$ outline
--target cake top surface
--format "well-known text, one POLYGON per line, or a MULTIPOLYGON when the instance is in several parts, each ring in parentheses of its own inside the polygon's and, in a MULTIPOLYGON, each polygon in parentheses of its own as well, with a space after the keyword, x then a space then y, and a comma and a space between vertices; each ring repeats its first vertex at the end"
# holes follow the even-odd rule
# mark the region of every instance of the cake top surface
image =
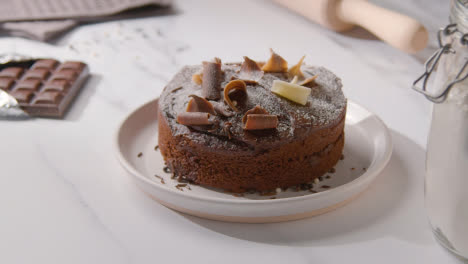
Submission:
MULTIPOLYGON (((193 76, 202 72, 202 65, 184 66, 168 84, 162 92, 159 104, 159 110, 166 119, 173 136, 183 135, 193 141, 214 149, 234 150, 253 149, 260 151, 282 143, 299 139, 313 130, 320 129, 335 125, 344 117, 346 109, 346 99, 343 94, 341 80, 331 72, 323 67, 305 66, 301 67, 305 79, 317 75, 310 92, 304 105, 293 102, 272 92, 271 88, 275 80, 290 82, 293 78, 286 72, 265 72, 257 82, 246 82, 246 96, 240 98, 236 107, 239 112, 231 111, 231 116, 215 115, 215 124, 210 126, 186 126, 177 122, 177 115, 186 112, 188 103, 193 95, 202 97, 203 92, 201 85, 192 80, 193 76), (277 125, 275 129, 256 130, 252 131, 244 129, 244 124, 242 120, 247 111, 259 106, 268 112, 268 114, 277 116, 277 125)), ((221 65, 222 74, 220 82, 223 89, 231 80, 238 78, 241 68, 241 63, 227 63, 221 65)), ((216 106, 231 110, 223 98, 223 91, 219 90, 220 98, 208 101, 216 106)))

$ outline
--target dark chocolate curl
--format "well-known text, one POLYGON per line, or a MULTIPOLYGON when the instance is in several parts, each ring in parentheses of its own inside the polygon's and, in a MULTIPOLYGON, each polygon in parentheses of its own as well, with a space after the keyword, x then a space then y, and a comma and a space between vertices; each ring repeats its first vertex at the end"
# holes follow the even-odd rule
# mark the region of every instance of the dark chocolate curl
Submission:
POLYGON ((202 87, 202 96, 208 99, 212 100, 216 100, 220 99, 220 88, 222 74, 221 67, 221 62, 219 59, 215 59, 215 62, 203 62, 202 81, 201 85, 202 87))
POLYGON ((195 112, 184 112, 186 113, 181 113, 177 115, 177 122, 180 124, 188 126, 206 125, 210 125, 213 124, 213 120, 210 120, 210 115, 209 113, 195 112))
POLYGON ((253 108, 247 111, 243 117, 241 122, 245 124, 247 119, 247 116, 251 114, 269 114, 266 110, 261 107, 257 105, 253 108))
POLYGON ((186 112, 200 112, 209 113, 213 115, 216 115, 216 113, 213 106, 210 102, 203 98, 196 95, 189 95, 189 97, 192 97, 188 103, 186 110, 186 112))
POLYGON ((229 96, 229 93, 233 90, 237 90, 241 91, 247 95, 246 85, 244 81, 240 80, 232 80, 234 81, 231 81, 225 86, 224 91, 224 98, 225 102, 229 105, 230 108, 237 112, 239 112, 239 111, 232 101, 229 96))
POLYGON ((244 56, 244 62, 242 63, 239 75, 239 79, 243 80, 248 83, 256 83, 263 77, 264 73, 260 68, 257 63, 246 56, 244 56))
POLYGON ((257 130, 272 129, 277 127, 278 125, 278 119, 276 115, 260 114, 249 114, 244 125, 244 130, 257 130))

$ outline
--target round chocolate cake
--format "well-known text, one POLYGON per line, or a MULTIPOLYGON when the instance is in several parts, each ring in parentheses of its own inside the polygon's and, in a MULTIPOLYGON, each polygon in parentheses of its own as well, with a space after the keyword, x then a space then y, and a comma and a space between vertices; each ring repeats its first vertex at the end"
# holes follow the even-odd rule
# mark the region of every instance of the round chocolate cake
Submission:
POLYGON ((183 67, 166 86, 160 97, 158 114, 159 136, 159 147, 167 165, 179 179, 206 186, 219 188, 233 192, 241 192, 252 190, 263 192, 308 183, 330 170, 340 158, 344 143, 344 127, 346 111, 346 100, 341 89, 341 80, 326 68, 302 65, 302 60, 296 65, 288 69, 287 62, 274 52, 266 63, 258 63, 246 57, 244 63, 231 63, 223 64, 217 58, 212 62, 205 62, 201 65, 183 67))

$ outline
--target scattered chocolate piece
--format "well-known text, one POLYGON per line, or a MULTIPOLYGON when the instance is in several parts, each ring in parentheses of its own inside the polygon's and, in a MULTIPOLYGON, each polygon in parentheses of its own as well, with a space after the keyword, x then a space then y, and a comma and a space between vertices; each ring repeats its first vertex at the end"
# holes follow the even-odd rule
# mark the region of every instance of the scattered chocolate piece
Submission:
POLYGON ((202 73, 199 73, 192 75, 192 81, 198 85, 201 85, 202 83, 203 74, 202 73))
POLYGON ((313 75, 315 76, 306 79, 300 83, 299 84, 300 86, 304 86, 308 87, 316 85, 315 80, 318 76, 319 75, 313 75))
POLYGON ((229 95, 231 91, 239 91, 243 93, 245 95, 247 95, 246 86, 245 82, 241 80, 232 80, 234 81, 231 81, 225 86, 224 91, 224 100, 230 108, 237 112, 239 112, 239 111, 234 104, 229 95))
POLYGON ((143 155, 143 153, 141 152, 139 153, 138 153, 137 157, 142 157, 143 155))
POLYGON ((277 197, 271 197, 268 199, 277 199, 277 197))
POLYGON ((167 173, 172 173, 172 171, 168 166, 164 166, 163 169, 164 172, 167 173))
POLYGON ((183 88, 184 87, 180 86, 176 88, 175 87, 172 91, 171 89, 171 93, 173 93, 183 88))
POLYGON ((336 169, 335 168, 331 168, 329 171, 329 173, 335 173, 336 171, 336 169))
POLYGON ((159 145, 156 145, 154 148, 155 151, 159 149, 159 145))
POLYGON ((188 96, 191 97, 191 98, 187 105, 186 112, 199 112, 213 114, 211 115, 216 115, 215 109, 214 108, 212 104, 204 98, 203 98, 193 94, 188 96))
POLYGON ((287 72, 288 70, 288 65, 287 61, 277 54, 271 49, 270 48, 271 56, 267 62, 263 65, 262 70, 265 72, 287 72))
POLYGON ((324 178, 329 179, 332 177, 329 175, 328 175, 324 178))
POLYGON ((222 72, 221 69, 221 61, 216 57, 214 62, 202 62, 203 71, 202 82, 201 84, 202 88, 202 96, 208 99, 213 100, 218 100, 220 97, 220 88, 222 72))
POLYGON ((161 180, 159 181, 163 184, 165 184, 165 181, 164 180, 161 176, 157 175, 153 175, 157 178, 161 180))
POLYGON ((231 122, 226 122, 224 125, 223 129, 227 135, 228 137, 228 139, 232 139, 232 134, 230 128, 231 130, 232 124, 231 122))
POLYGON ((217 102, 212 102, 212 104, 216 113, 222 116, 226 117, 230 117, 234 115, 234 112, 233 112, 225 106, 225 104, 217 102))
POLYGON ((362 169, 363 171, 367 171, 367 168, 363 167, 362 169))
POLYGON ((257 63, 246 56, 244 56, 244 62, 242 63, 239 75, 239 79, 244 81, 248 83, 253 83, 255 84, 263 77, 264 73, 260 68, 257 63))
POLYGON ((210 120, 210 115, 209 113, 195 112, 184 112, 186 113, 181 113, 177 115, 177 122, 183 125, 190 126, 209 125, 213 124, 213 120, 210 120))
POLYGON ((246 130, 257 130, 272 129, 277 127, 278 125, 278 118, 276 115, 258 114, 249 114, 245 123, 243 129, 246 130))
POLYGON ((320 187, 326 189, 331 188, 331 187, 327 185, 323 185, 320 187))
POLYGON ((353 168, 352 166, 351 170, 355 170, 354 166, 353 168))
POLYGON ((340 160, 344 160, 345 157, 343 153, 340 157, 340 160))
POLYGON ((302 105, 305 105, 309 96, 311 93, 311 89, 294 83, 289 83, 284 81, 278 80, 274 80, 271 89, 272 92, 280 96, 302 105))
POLYGON ((297 75, 297 78, 302 79, 304 78, 304 74, 302 73, 301 68, 303 61, 305 57, 305 56, 306 55, 302 56, 298 63, 290 68, 288 71, 289 75, 293 77, 296 77, 297 75))

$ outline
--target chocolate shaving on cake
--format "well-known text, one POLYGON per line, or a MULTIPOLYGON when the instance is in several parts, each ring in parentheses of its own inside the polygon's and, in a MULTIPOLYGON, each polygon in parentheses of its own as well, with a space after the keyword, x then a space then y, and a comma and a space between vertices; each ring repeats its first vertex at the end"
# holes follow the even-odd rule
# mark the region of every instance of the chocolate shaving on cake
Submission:
POLYGON ((210 125, 214 123, 213 120, 210 120, 210 115, 209 113, 197 112, 184 112, 186 113, 181 113, 177 115, 177 122, 183 125, 192 126, 206 125, 210 125))
POLYGON ((246 85, 244 81, 240 80, 234 80, 232 81, 231 81, 225 86, 224 91, 224 100, 228 106, 232 109, 237 112, 239 112, 238 108, 235 105, 229 96, 229 93, 234 90, 240 91, 247 95, 246 85))
POLYGON ((302 56, 298 63, 290 68, 288 71, 288 73, 291 77, 295 77, 296 75, 299 79, 303 79, 304 77, 304 75, 301 69, 302 64, 305 57, 305 56, 306 55, 302 56))
POLYGON ((192 75, 192 81, 198 85, 201 85, 202 83, 203 74, 202 73, 199 73, 192 75))
POLYGON ((251 83, 256 84, 263 77, 264 73, 260 68, 257 63, 246 56, 244 56, 244 61, 241 66, 240 73, 238 78, 241 80, 245 81, 247 83, 251 83))
POLYGON ((287 72, 288 70, 288 65, 287 61, 277 54, 271 49, 270 48, 271 56, 267 62, 263 65, 262 70, 265 72, 287 72))
POLYGON ((230 122, 226 122, 224 125, 223 129, 224 131, 227 135, 229 139, 232 139, 232 134, 230 130, 231 126, 232 128, 232 123, 230 122))
POLYGON ((214 62, 203 62, 202 83, 201 82, 202 90, 202 96, 208 99, 212 100, 216 100, 220 99, 220 86, 222 79, 221 60, 216 57, 214 62))
POLYGON ((243 117, 242 120, 243 123, 245 124, 247 120, 247 115, 252 114, 269 114, 266 110, 261 107, 257 105, 253 108, 247 111, 243 117))
POLYGON ((210 102, 203 98, 193 94, 188 96, 191 97, 191 98, 187 105, 186 112, 198 112, 209 113, 213 115, 217 115, 213 106, 210 102))
POLYGON ((278 125, 278 119, 276 115, 262 114, 250 114, 246 116, 248 117, 247 118, 243 128, 245 130, 257 130, 272 129, 277 127, 278 125))
POLYGON ((315 76, 306 79, 300 83, 299 84, 299 85, 308 87, 316 85, 315 80, 318 76, 319 75, 313 75, 315 76))
POLYGON ((234 113, 223 104, 218 102, 211 102, 213 106, 216 113, 222 116, 226 117, 230 117, 234 115, 234 113))

